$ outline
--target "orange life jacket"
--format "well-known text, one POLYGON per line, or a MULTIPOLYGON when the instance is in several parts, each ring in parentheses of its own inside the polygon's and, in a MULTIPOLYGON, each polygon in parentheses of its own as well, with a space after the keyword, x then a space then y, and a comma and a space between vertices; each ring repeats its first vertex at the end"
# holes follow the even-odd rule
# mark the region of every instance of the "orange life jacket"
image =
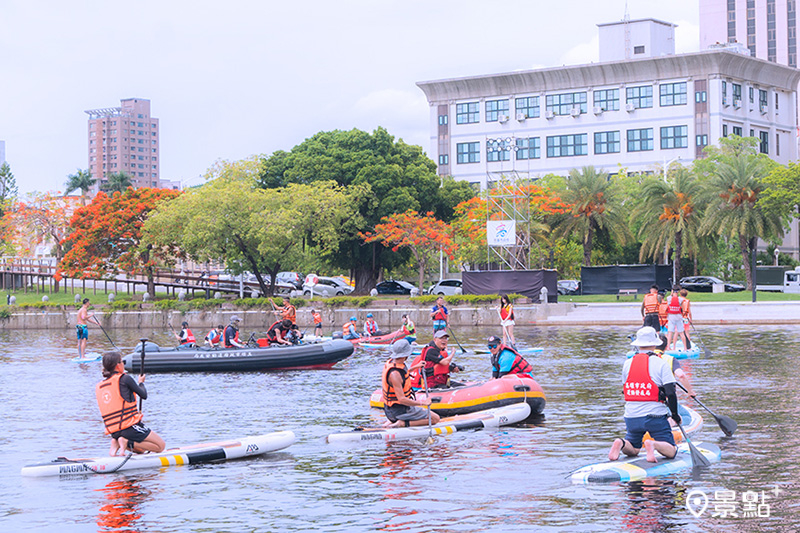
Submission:
MULTIPOLYGON (((343 330, 343 334, 345 335, 347 335, 351 334, 350 329, 352 323, 349 321, 345 323, 342 328, 343 330)), ((352 327, 355 329, 355 326, 352 327)))
POLYGON ((411 372, 411 378, 412 386, 416 388, 423 388, 425 383, 422 378, 422 371, 424 371, 427 382, 429 388, 448 384, 450 371, 449 366, 439 363, 433 363, 424 359, 430 350, 441 353, 438 347, 427 345, 414 360, 411 367, 425 360, 423 367, 411 372))
POLYGON ((408 398, 414 398, 414 394, 405 363, 397 363, 390 358, 385 365, 382 374, 382 383, 383 401, 385 406, 390 406, 398 403, 398 397, 394 388, 390 384, 388 380, 390 371, 398 371, 401 376, 403 384, 403 393, 408 398))
POLYGON ((288 304, 282 308, 282 319, 290 319, 293 324, 296 323, 296 309, 292 304, 288 304))
POLYGON ((678 296, 671 296, 668 303, 667 310, 667 314, 681 314, 681 308, 680 301, 678 296))
POLYGON ((501 320, 513 320, 514 318, 513 312, 513 308, 511 304, 508 305, 503 307, 502 307, 500 311, 500 316, 501 320))
MULTIPOLYGON (((222 342, 225 348, 229 348, 236 347, 236 346, 232 344, 228 344, 226 335, 224 334, 227 332, 228 328, 232 328, 233 326, 232 325, 228 325, 225 329, 223 333, 223 335, 222 342)), ((239 341, 239 333, 238 329, 237 329, 233 338, 234 341, 238 343, 239 341)))
POLYGON ((312 313, 312 316, 314 324, 321 324, 322 322, 322 318, 320 313, 312 313))
POLYGON ((638 353, 633 356, 628 375, 623 387, 624 397, 626 401, 635 401, 642 402, 646 401, 659 402, 659 388, 652 380, 649 373, 649 359, 650 355, 647 353, 638 353))
POLYGON ((687 318, 689 314, 690 303, 688 299, 685 298, 681 305, 681 313, 684 318, 687 318))
POLYGON ((528 374, 532 372, 533 368, 516 349, 513 348, 504 344, 500 344, 497 354, 491 356, 492 372, 492 377, 497 378, 501 377, 499 359, 500 355, 504 350, 508 350, 515 354, 515 359, 510 370, 502 375, 528 374))
POLYGON ((658 294, 648 293, 643 298, 644 310, 646 314, 657 313, 659 304, 658 301, 658 294))
POLYGON ((186 334, 186 338, 180 342, 182 343, 180 344, 194 344, 196 343, 196 339, 192 332, 190 328, 185 328, 186 334))
POLYGON ((438 308, 433 316, 433 320, 440 320, 444 321, 447 319, 447 315, 445 311, 445 310, 444 306, 443 308, 438 308))
POLYGON ((660 325, 665 326, 668 320, 668 316, 667 311, 668 304, 665 299, 659 305, 658 309, 660 325))
POLYGON ((98 405, 105 427, 105 434, 111 434, 132 426, 141 421, 142 415, 138 410, 136 400, 129 402, 124 399, 120 393, 119 380, 124 374, 116 373, 96 385, 96 397, 98 405))

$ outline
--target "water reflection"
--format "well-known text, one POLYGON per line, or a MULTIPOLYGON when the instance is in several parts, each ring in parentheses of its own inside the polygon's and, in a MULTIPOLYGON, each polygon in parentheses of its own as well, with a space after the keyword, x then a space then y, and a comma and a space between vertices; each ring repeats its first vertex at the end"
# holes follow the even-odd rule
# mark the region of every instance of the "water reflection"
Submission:
POLYGON ((145 524, 139 524, 142 518, 141 505, 151 496, 151 491, 142 486, 141 482, 134 478, 121 477, 110 482, 103 488, 99 490, 108 503, 100 507, 96 522, 101 531, 113 531, 123 533, 138 533, 144 529, 145 524))
POLYGON ((621 515, 621 523, 625 530, 637 533, 664 531, 675 525, 671 516, 685 503, 685 487, 681 486, 670 480, 647 479, 640 481, 620 484, 625 498, 617 505, 611 507, 621 515))

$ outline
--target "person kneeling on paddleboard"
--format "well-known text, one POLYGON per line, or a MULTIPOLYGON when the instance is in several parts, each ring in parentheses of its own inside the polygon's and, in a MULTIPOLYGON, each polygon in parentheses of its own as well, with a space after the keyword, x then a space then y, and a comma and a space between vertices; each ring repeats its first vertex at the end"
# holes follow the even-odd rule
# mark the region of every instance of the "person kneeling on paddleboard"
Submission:
POLYGON ((675 389, 675 379, 670 368, 654 351, 660 342, 655 330, 649 326, 638 329, 635 340, 630 344, 638 348, 638 353, 626 360, 623 369, 623 391, 625 399, 625 411, 624 418, 627 431, 624 439, 616 438, 608 454, 609 460, 614 461, 618 459, 621 453, 631 457, 637 457, 644 443, 647 461, 656 462, 655 451, 670 459, 676 456, 677 449, 667 417, 670 416, 677 424, 681 423, 675 389), (644 433, 649 433, 653 440, 643 441, 644 433), (662 393, 667 403, 662 403, 662 393))
MULTIPOLYGON (((384 408, 384 412, 388 420, 383 427, 398 427, 421 426, 428 424, 428 410, 423 408, 430 405, 430 400, 416 401, 409 377, 409 371, 415 367, 408 369, 405 364, 407 357, 412 354, 412 347, 404 338, 393 343, 390 354, 382 373, 382 385, 384 408)), ((440 419, 438 414, 430 412, 431 424, 437 424, 440 419)))
POLYGON ((533 378, 532 373, 533 368, 517 350, 509 346, 504 344, 498 336, 490 336, 487 342, 488 349, 491 355, 492 373, 493 380, 507 375, 516 375, 533 378))
POLYGON ((121 450, 129 449, 136 453, 152 452, 157 453, 165 450, 165 442, 160 436, 142 424, 142 414, 137 407, 137 396, 146 399, 147 393, 144 383, 145 375, 139 375, 138 384, 125 370, 121 354, 117 352, 107 352, 102 356, 104 380, 96 385, 96 397, 105 427, 105 432, 113 437, 109 454, 114 456, 121 450))

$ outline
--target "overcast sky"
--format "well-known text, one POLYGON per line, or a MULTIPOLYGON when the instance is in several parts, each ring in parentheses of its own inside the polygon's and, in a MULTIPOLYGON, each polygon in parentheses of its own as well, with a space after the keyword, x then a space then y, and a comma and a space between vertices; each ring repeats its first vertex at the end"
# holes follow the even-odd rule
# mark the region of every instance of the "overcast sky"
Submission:
MULTIPOLYGON (((6 156, 22 192, 62 190, 67 175, 87 166, 87 116, 83 110, 119 106, 121 98, 138 97, 151 100, 151 114, 160 120, 161 177, 190 185, 202 182, 199 176, 217 159, 235 159, 289 149, 321 130, 360 128, 369 131, 383 125, 392 135, 428 149, 428 106, 417 81, 584 63, 598 61, 597 24, 623 19, 626 0, 530 0, 526 1, 420 0, 305 0, 300 2, 139 0, 129 1, 0 0, 0 140, 6 140, 6 156)), ((679 53, 698 50, 698 0, 629 0, 630 18, 654 18, 678 24, 675 47, 679 53)))

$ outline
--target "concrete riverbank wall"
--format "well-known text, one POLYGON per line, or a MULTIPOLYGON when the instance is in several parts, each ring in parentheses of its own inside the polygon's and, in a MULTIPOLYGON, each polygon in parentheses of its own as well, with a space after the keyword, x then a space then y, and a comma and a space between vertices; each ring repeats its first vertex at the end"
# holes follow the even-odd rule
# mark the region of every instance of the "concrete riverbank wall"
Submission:
MULTIPOLYGON (((225 306, 219 309, 186 312, 151 309, 118 311, 103 314, 102 309, 94 311, 105 329, 138 329, 147 330, 179 328, 182 321, 188 321, 196 335, 205 335, 206 330, 217 324, 227 324, 234 313, 242 318, 241 328, 243 332, 263 331, 276 320, 275 314, 261 309, 239 310, 225 306)), ((556 304, 515 306, 516 327, 543 326, 595 326, 614 325, 634 327, 641 324, 640 303, 619 303, 589 304, 560 303, 556 304)), ((746 324, 782 325, 800 324, 800 301, 796 302, 734 303, 701 302, 692 304, 695 325, 746 324)), ((370 311, 383 331, 392 331, 400 326, 402 314, 409 314, 422 332, 430 328, 430 307, 422 307, 400 301, 395 305, 387 305, 387 301, 381 301, 368 308, 321 308, 325 333, 341 330, 343 324, 352 316, 357 316, 360 326, 370 311)), ((0 319, 0 329, 69 329, 75 326, 76 310, 40 309, 13 309, 10 318, 0 319)), ((499 318, 496 306, 450 306, 451 326, 499 326, 499 318)), ((297 312, 298 324, 303 330, 313 328, 309 307, 302 307, 297 312)))

